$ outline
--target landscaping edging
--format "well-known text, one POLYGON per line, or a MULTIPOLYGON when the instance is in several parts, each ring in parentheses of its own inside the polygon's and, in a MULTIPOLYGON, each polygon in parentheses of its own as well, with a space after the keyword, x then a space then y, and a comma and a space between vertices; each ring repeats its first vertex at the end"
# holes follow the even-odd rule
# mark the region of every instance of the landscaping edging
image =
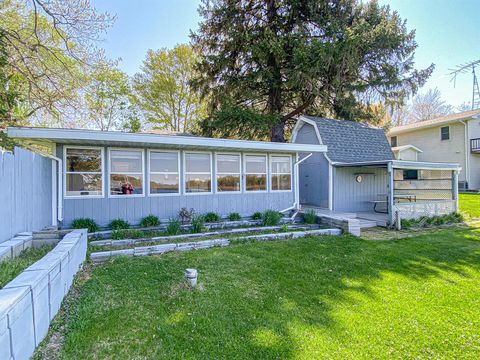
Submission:
POLYGON ((33 238, 32 233, 27 232, 25 233, 20 233, 11 239, 0 243, 0 261, 14 258, 18 256, 22 251, 31 247, 32 246, 33 238))
MULTIPOLYGON (((185 251, 210 248, 215 247, 220 247, 229 246, 233 239, 222 238, 224 239, 217 239, 186 243, 172 243, 142 247, 137 247, 130 249, 117 250, 91 253, 91 260, 95 262, 102 262, 107 260, 112 257, 119 256, 143 256, 178 251, 185 251)), ((303 237, 309 235, 340 235, 342 231, 339 229, 318 229, 305 231, 278 233, 244 236, 234 240, 251 240, 264 241, 268 240, 303 237)))
POLYGON ((52 251, 26 269, 22 273, 0 290, 0 359, 27 359, 31 357, 35 349, 47 334, 50 323, 59 310, 64 297, 72 284, 75 275, 81 267, 86 257, 87 245, 87 231, 83 230, 74 230, 63 237, 52 251))
MULTIPOLYGON (((91 241, 88 244, 96 246, 125 246, 138 244, 148 242, 158 242, 174 240, 191 239, 231 234, 245 234, 259 232, 268 230, 269 231, 278 230, 282 229, 282 226, 264 226, 260 227, 238 228, 210 232, 182 234, 176 235, 169 235, 147 238, 112 240, 112 239, 91 241)), ((288 229, 309 228, 315 229, 319 228, 319 224, 293 224, 288 226, 288 229)))

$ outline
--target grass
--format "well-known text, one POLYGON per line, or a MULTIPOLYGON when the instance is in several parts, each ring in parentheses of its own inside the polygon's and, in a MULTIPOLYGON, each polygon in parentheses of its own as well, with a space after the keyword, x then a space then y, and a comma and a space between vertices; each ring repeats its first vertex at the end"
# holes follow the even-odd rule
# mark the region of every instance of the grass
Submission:
MULTIPOLYGON (((55 344, 58 357, 68 359, 101 359, 162 358, 215 359, 260 358, 270 359, 355 358, 446 358, 478 359, 480 354, 480 230, 458 226, 409 238, 385 242, 364 241, 350 236, 330 237, 311 237, 293 240, 238 244, 230 247, 137 258, 119 258, 94 269, 83 286, 79 300, 67 308, 67 320, 60 336, 64 340, 60 347, 55 344), (199 287, 193 291, 186 286, 183 276, 184 269, 192 267, 199 269, 199 287)), ((40 353, 45 353, 45 342, 40 353)))
POLYGON ((460 193, 459 196, 459 203, 460 211, 466 215, 476 218, 480 218, 480 194, 470 193, 460 193))
POLYGON ((53 247, 46 245, 39 248, 30 248, 25 250, 17 257, 13 259, 7 260, 0 262, 0 289, 4 286, 18 275, 26 268, 47 254, 53 247))

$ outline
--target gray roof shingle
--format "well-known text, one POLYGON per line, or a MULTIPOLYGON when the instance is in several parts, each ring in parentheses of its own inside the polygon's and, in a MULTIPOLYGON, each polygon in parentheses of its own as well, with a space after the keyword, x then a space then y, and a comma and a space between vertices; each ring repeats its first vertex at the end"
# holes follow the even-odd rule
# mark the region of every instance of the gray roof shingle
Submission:
POLYGON ((346 163, 390 160, 394 160, 395 158, 383 129, 375 128, 365 124, 353 121, 338 120, 309 116, 304 116, 316 123, 324 145, 327 145, 328 149, 327 155, 332 162, 342 162, 346 163))

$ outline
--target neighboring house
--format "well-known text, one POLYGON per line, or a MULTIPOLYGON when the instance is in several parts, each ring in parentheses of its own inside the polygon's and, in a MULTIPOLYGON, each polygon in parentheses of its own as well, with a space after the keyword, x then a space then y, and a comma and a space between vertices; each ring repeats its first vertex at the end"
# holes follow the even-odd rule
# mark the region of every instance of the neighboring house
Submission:
POLYGON ((181 207, 192 208, 199 214, 214 210, 224 216, 236 211, 245 217, 267 209, 286 210, 299 207, 297 154, 304 153, 326 152, 326 146, 318 144, 298 144, 204 138, 203 137, 63 129, 29 128, 8 128, 7 133, 25 147, 44 154, 57 162, 57 168, 51 174, 52 202, 57 204, 55 218, 64 226, 69 226, 74 219, 85 217, 94 219, 99 225, 106 226, 112 219, 121 218, 137 225, 141 218, 153 213, 164 220, 177 216, 181 207))
POLYGON ((420 149, 412 145, 404 145, 402 146, 392 147, 391 151, 392 150, 394 154, 396 159, 401 160, 415 161, 419 161, 418 158, 418 154, 423 152, 420 149))
POLYGON ((300 164, 300 202, 305 206, 311 206, 335 213, 341 213, 361 219, 375 220, 378 225, 393 224, 397 213, 403 218, 414 218, 449 213, 457 210, 458 203, 457 186, 457 179, 460 168, 458 164, 453 164, 411 161, 417 159, 396 160, 383 129, 375 128, 358 122, 337 120, 308 116, 300 116, 292 132, 292 143, 326 145, 328 150, 323 153, 314 153, 300 164))
POLYGON ((480 189, 480 109, 477 109, 424 121, 405 125, 392 128, 388 134, 391 145, 394 150, 406 146, 414 146, 417 150, 418 161, 458 163, 462 167, 462 171, 459 176, 460 187, 467 189, 480 189))

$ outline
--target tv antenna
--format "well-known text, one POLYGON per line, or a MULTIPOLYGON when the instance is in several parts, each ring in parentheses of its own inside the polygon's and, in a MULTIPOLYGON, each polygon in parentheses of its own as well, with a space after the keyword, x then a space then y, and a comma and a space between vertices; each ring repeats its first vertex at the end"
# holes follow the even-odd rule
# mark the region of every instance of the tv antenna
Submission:
POLYGON ((480 67, 480 59, 474 61, 462 64, 457 66, 453 69, 449 69, 451 73, 447 74, 452 76, 451 82, 453 81, 455 87, 457 76, 466 73, 471 72, 473 80, 472 87, 472 100, 471 102, 472 110, 480 108, 480 89, 478 80, 476 74, 476 67, 480 67))

